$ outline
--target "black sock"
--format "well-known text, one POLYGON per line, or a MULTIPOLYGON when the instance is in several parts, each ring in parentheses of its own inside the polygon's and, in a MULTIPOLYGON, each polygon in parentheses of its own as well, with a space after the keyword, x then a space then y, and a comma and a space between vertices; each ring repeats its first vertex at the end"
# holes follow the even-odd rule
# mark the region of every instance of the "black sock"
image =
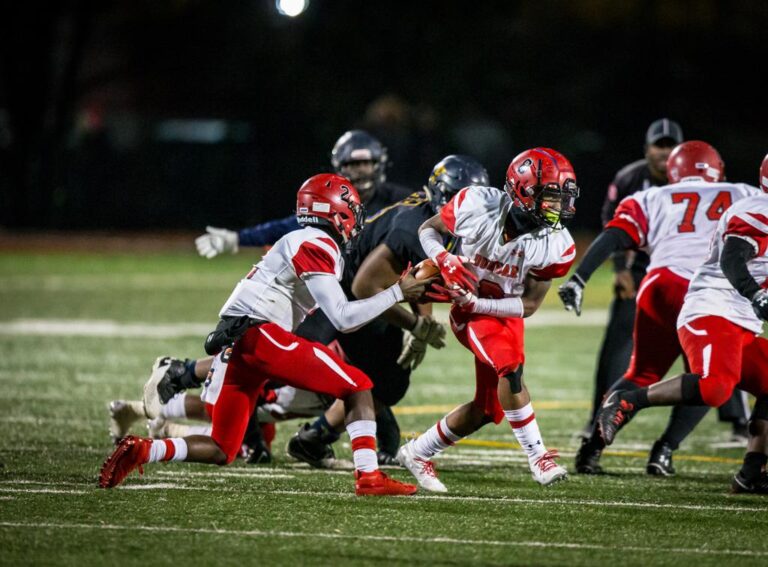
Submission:
POLYGON ((748 452, 745 456, 741 471, 741 475, 747 479, 754 481, 758 479, 764 467, 768 461, 768 457, 764 453, 756 452, 748 452))
POLYGON ((180 384, 186 389, 194 389, 200 387, 204 379, 198 379, 195 374, 195 368, 197 361, 193 359, 186 359, 184 363, 185 369, 184 373, 180 377, 180 384))
POLYGON ((710 408, 707 406, 681 406, 679 405, 674 407, 671 413, 667 427, 659 441, 669 444, 673 450, 677 450, 680 444, 690 433, 706 415, 710 408))
POLYGON ((640 388, 629 392, 623 392, 620 394, 620 398, 630 403, 634 406, 634 411, 640 410, 650 406, 648 398, 648 388, 640 388))
POLYGON ((335 442, 339 439, 340 435, 332 428, 324 415, 321 415, 310 427, 318 432, 320 441, 326 444, 331 444, 335 442))

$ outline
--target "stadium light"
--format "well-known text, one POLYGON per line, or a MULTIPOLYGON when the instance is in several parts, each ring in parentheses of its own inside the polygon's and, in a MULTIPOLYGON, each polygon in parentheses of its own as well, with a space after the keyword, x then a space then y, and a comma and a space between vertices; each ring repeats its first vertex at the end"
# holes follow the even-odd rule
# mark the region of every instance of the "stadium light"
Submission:
POLYGON ((307 8, 310 0, 276 0, 275 3, 277 11, 282 15, 293 18, 298 16, 304 12, 307 8))

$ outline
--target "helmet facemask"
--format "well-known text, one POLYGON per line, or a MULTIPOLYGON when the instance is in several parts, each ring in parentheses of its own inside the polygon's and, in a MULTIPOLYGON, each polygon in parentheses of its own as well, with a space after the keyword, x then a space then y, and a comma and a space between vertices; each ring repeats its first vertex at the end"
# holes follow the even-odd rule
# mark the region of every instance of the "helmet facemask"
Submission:
POLYGON ((362 231, 365 218, 365 209, 363 205, 351 199, 349 192, 345 192, 340 196, 347 204, 349 212, 339 212, 334 215, 334 221, 335 227, 345 243, 353 241, 362 231))

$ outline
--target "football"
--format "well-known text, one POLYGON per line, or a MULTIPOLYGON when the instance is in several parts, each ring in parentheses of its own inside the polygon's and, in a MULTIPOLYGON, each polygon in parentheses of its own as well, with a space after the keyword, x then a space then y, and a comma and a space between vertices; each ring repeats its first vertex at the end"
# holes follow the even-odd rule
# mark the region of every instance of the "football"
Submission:
POLYGON ((420 280, 427 279, 440 275, 440 271, 438 267, 434 262, 434 261, 428 258, 422 261, 416 265, 416 271, 414 275, 415 278, 420 280))

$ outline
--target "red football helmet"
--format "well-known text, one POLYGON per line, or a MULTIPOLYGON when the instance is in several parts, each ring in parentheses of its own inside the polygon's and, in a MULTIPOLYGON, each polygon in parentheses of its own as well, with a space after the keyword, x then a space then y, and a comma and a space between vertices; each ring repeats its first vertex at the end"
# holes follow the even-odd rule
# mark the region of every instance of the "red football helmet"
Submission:
POLYGON ((296 210, 297 220, 301 226, 311 225, 330 226, 337 232, 345 243, 357 236, 362 229, 365 215, 363 205, 356 189, 349 180, 344 177, 334 174, 319 174, 310 178, 303 183, 298 192, 296 210))
POLYGON ((512 160, 507 170, 506 176, 505 189, 516 205, 523 209, 540 223, 552 227, 559 228, 575 215, 575 200, 579 195, 579 189, 576 183, 576 177, 573 167, 567 158, 556 150, 540 147, 524 151, 512 160), (554 205, 559 201, 559 208, 554 205))
POLYGON ((768 193, 768 153, 763 160, 760 169, 760 187, 764 192, 768 193))
POLYGON ((709 182, 717 182, 725 180, 724 169, 724 164, 720 155, 716 149, 706 142, 694 140, 683 142, 674 148, 667 159, 667 178, 670 183, 676 183, 687 177, 700 177, 709 182))

